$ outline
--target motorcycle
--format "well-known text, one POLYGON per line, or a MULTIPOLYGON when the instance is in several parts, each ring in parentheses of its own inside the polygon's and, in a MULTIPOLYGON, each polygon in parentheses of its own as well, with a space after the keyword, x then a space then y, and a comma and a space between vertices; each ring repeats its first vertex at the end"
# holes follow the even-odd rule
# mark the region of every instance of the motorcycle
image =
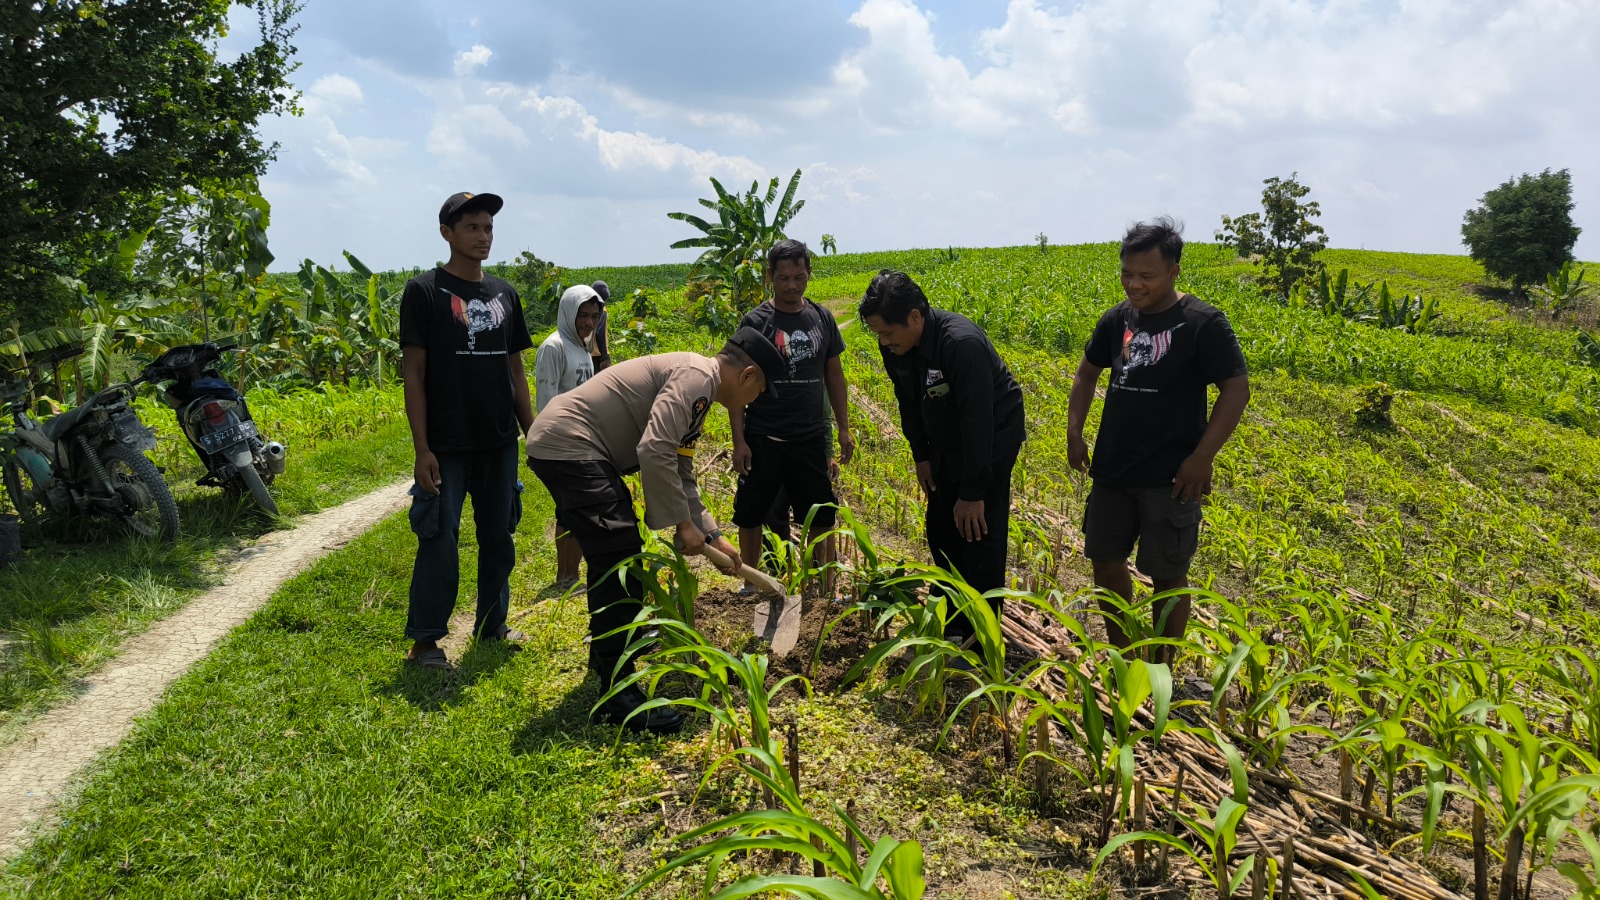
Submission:
POLYGON ((14 425, 12 432, 0 433, 0 478, 23 523, 37 523, 46 512, 62 515, 96 515, 120 520, 130 531, 165 541, 175 540, 179 529, 179 510, 158 468, 145 453, 156 446, 156 433, 141 421, 130 403, 142 379, 108 386, 86 402, 41 423, 31 416, 32 371, 82 353, 78 348, 31 364, 17 379, 0 383, 0 401, 9 409, 14 425))
POLYGON ((214 368, 226 352, 240 352, 236 346, 205 343, 173 347, 145 367, 140 380, 154 384, 172 382, 163 393, 164 402, 175 411, 178 423, 207 470, 196 482, 201 485, 220 487, 232 495, 248 493, 261 509, 275 516, 279 511, 267 487, 285 469, 286 449, 280 442, 263 440, 242 396, 214 368))

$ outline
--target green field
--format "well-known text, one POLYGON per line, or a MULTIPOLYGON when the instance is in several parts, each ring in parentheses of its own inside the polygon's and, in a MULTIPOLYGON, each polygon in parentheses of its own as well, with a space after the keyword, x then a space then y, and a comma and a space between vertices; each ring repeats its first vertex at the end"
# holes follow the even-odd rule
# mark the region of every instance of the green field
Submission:
MULTIPOLYGON (((1122 775, 1157 758, 1155 727, 1091 721, 1087 683, 1144 718, 1169 675, 1205 679, 1214 688, 1173 731, 1233 748, 1250 767, 1301 779, 1349 757, 1374 811, 1400 824, 1364 826, 1375 840, 1470 897, 1472 808, 1482 809, 1495 881, 1507 840, 1528 840, 1510 875, 1534 874, 1534 896, 1566 896, 1600 865, 1595 798, 1600 782, 1600 378, 1578 351, 1574 330, 1507 307, 1476 265, 1460 257, 1334 250, 1324 256, 1356 279, 1441 299, 1441 320, 1418 336, 1265 299, 1250 282, 1251 267, 1214 245, 1188 247, 1181 287, 1228 312, 1252 366, 1253 402, 1222 456, 1193 580, 1214 592, 1169 673, 1115 657, 1089 635, 1070 639, 1057 657, 951 677, 948 647, 884 571, 853 555, 858 596, 883 587, 877 611, 910 649, 851 689, 780 693, 773 717, 800 725, 808 771, 792 812, 837 826, 835 806, 854 800, 865 834, 919 841, 931 897, 1188 896, 1118 853, 1090 876, 1104 837, 1135 828, 1122 775), (1039 719, 1054 723, 1048 786, 1014 753, 1039 719), (1067 692, 1050 700, 1025 694, 1024 679, 1062 677, 1067 692), (1387 424, 1360 415, 1381 396, 1392 400, 1387 424)), ((453 678, 408 672, 399 665, 410 537, 400 516, 297 578, 193 673, 90 778, 60 825, 6 869, 4 887, 21 896, 310 896, 611 897, 686 847, 676 837, 692 827, 764 805, 756 783, 733 766, 711 767, 728 736, 703 724, 668 742, 635 741, 584 723, 595 685, 584 681, 581 602, 549 598, 548 500, 531 491, 513 589, 534 645, 519 655, 472 649, 453 678)), ((1025 388, 1031 430, 1017 473, 1012 551, 1019 603, 1071 630, 1089 574, 1076 541, 1087 483, 1066 467, 1066 400, 1081 348, 1100 312, 1120 299, 1114 244, 1075 247, 917 250, 819 258, 811 294, 849 319, 871 275, 884 266, 911 271, 936 305, 965 313, 987 329, 1025 388)), ((856 326, 845 333, 859 458, 842 474, 849 506, 888 556, 917 552, 922 506, 872 336, 856 326)), ((718 342, 678 293, 682 266, 582 270, 582 279, 665 290, 659 314, 642 323, 665 349, 712 350, 718 342)), ((729 704, 744 747, 770 739, 748 711, 761 690, 741 690, 729 704)), ((730 857, 720 882, 780 868, 765 851, 730 857)), ((648 887, 645 896, 693 897, 703 864, 648 887)), ((715 509, 725 513, 733 480, 713 458, 705 477, 715 509)), ((710 642, 750 650, 738 623, 698 622, 710 642)), ((1222 818, 1227 802, 1191 800, 1198 825, 1222 818)), ((709 427, 703 455, 726 445, 726 417, 709 427)), ((1180 880, 1196 886, 1204 867, 1192 864, 1180 880)), ((1247 866, 1241 846, 1223 868, 1247 866)))

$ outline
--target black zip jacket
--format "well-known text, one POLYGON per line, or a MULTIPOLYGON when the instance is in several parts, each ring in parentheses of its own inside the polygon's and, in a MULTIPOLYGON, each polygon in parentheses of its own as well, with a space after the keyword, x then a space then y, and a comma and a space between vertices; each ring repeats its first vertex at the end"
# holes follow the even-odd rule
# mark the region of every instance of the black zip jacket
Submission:
POLYGON ((930 308, 919 345, 902 357, 879 347, 895 391, 904 432, 916 462, 932 461, 935 483, 957 486, 959 500, 983 500, 995 462, 1016 456, 1025 437, 1024 409, 1021 389, 983 331, 965 316, 930 308))

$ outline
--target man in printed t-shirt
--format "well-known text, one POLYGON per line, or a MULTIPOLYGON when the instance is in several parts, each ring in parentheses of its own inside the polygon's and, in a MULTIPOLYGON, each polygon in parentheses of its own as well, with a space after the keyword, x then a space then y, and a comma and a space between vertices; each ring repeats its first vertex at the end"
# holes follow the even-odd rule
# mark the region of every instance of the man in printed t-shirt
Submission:
MULTIPOLYGON (((839 463, 849 463, 855 446, 849 425, 847 391, 840 358, 844 344, 831 311, 804 296, 811 272, 810 253, 804 243, 787 239, 774 244, 767 254, 766 275, 775 295, 743 316, 740 326, 754 328, 775 344, 787 363, 787 377, 777 379, 778 396, 762 395, 746 409, 730 408, 734 470, 740 475, 734 501, 734 524, 739 527, 742 560, 753 567, 759 563, 763 546, 762 528, 780 494, 787 497, 798 523, 812 516, 806 542, 834 527, 836 498, 830 478, 830 431, 824 408, 824 394, 838 426, 839 463)), ((824 565, 835 559, 832 537, 819 545, 813 564, 824 565)), ((832 569, 828 569, 823 590, 832 593, 832 569)))
POLYGON ((414 643, 406 659, 422 668, 449 669, 449 662, 437 642, 447 634, 459 586, 459 521, 466 496, 471 495, 479 547, 474 635, 482 640, 521 641, 525 636, 508 628, 509 577, 514 565, 513 533, 519 519, 518 438, 532 424, 534 416, 521 353, 532 346, 519 297, 510 284, 482 271, 493 242, 493 218, 504 203, 498 195, 465 193, 452 194, 439 210, 439 232, 451 251, 448 263, 409 280, 401 297, 400 326, 405 407, 416 454, 410 521, 419 541, 410 589, 406 634, 414 643))
MULTIPOLYGON (((1070 465, 1094 479, 1084 519, 1085 555, 1091 560, 1095 585, 1130 600, 1134 589, 1126 561, 1138 543, 1137 568, 1151 578, 1157 594, 1188 587, 1188 566, 1197 546, 1202 500, 1212 489, 1213 460, 1241 420, 1250 392, 1245 358, 1224 313, 1176 289, 1183 243, 1178 227, 1165 217, 1131 227, 1121 243, 1121 280, 1127 299, 1102 315, 1086 347, 1069 396, 1068 431, 1070 465), (1092 462, 1082 433, 1101 371, 1111 370, 1092 462), (1207 421, 1207 385, 1218 385, 1218 396, 1207 421)), ((1182 638, 1190 615, 1191 598, 1182 594, 1153 608, 1154 625, 1163 637, 1182 638)), ((1105 620, 1109 639, 1122 648, 1130 642, 1114 619, 1105 620)), ((1171 661, 1172 648, 1164 646, 1153 661, 1171 661)))

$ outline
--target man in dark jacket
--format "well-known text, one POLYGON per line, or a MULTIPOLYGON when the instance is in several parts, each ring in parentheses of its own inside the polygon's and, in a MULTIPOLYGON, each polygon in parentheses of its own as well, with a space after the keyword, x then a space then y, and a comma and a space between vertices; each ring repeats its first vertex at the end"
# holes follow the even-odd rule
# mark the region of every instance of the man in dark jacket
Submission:
MULTIPOLYGON (((877 335, 885 366, 893 384, 903 427, 916 464, 917 479, 927 498, 925 529, 934 563, 957 572, 980 593, 1004 586, 1009 523, 1011 473, 1025 435, 1022 390, 982 330, 963 315, 932 308, 918 285, 903 272, 885 271, 873 279, 857 311, 863 323, 877 335)), ((973 627, 965 615, 954 616, 947 626, 946 638, 960 645, 973 635, 973 627)))

